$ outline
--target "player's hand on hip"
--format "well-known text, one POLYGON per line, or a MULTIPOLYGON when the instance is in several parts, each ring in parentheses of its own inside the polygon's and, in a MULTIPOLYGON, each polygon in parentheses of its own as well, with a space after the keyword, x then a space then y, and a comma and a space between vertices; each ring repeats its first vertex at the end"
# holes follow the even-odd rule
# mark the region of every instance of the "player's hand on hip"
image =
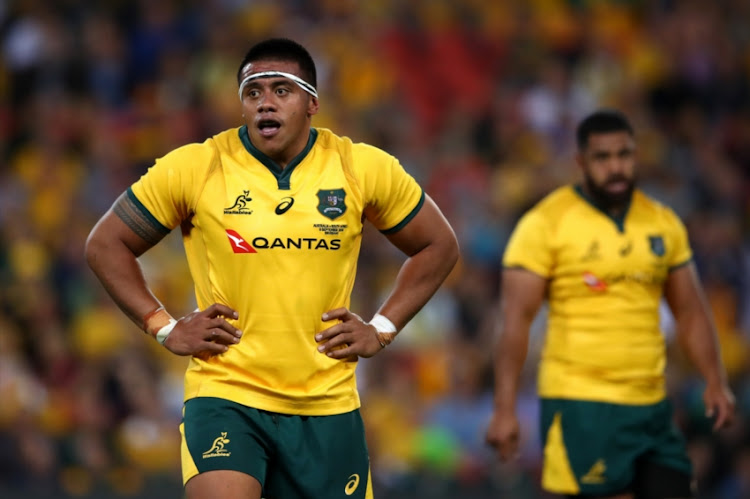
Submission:
POLYGON ((375 327, 363 321, 361 317, 345 308, 339 308, 324 313, 322 317, 323 321, 330 321, 339 320, 340 322, 316 335, 315 339, 318 343, 318 351, 335 359, 342 359, 356 356, 370 358, 382 349, 375 327))
POLYGON ((731 389, 724 383, 716 383, 714 384, 708 384, 704 392, 704 401, 706 409, 706 417, 714 419, 713 429, 716 430, 729 426, 734 421, 736 401, 731 389))
POLYGON ((486 439, 487 443, 497 450, 499 459, 503 461, 508 461, 517 457, 519 452, 520 430, 518 419, 515 412, 495 411, 493 414, 486 433, 486 439))
POLYGON ((186 315, 179 320, 164 343, 165 348, 178 355, 189 355, 205 357, 227 352, 229 346, 239 342, 242 332, 230 324, 225 318, 238 319, 238 313, 226 305, 216 303, 201 311, 196 311, 186 315))

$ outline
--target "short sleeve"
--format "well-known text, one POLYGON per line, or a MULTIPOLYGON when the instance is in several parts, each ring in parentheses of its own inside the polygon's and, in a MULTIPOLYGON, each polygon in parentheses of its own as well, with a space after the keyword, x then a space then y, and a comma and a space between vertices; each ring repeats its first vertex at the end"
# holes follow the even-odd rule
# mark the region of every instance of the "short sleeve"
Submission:
POLYGON ((191 144, 178 148, 155 162, 142 177, 131 186, 130 191, 140 205, 157 221, 171 231, 192 214, 196 201, 205 182, 206 175, 214 158, 213 148, 205 144, 191 144))
POLYGON ((361 145, 358 152, 362 157, 358 160, 355 156, 355 161, 362 161, 363 189, 365 201, 365 216, 377 229, 386 234, 395 233, 406 225, 419 211, 423 204, 425 195, 423 190, 413 177, 407 173, 396 158, 374 147, 361 145))
POLYGON ((512 233, 503 255, 503 266, 507 268, 523 268, 545 278, 550 278, 553 268, 553 256, 551 246, 551 230, 548 222, 538 210, 532 210, 523 216, 518 223, 512 233))
POLYGON ((687 230, 685 226, 678 216, 670 208, 665 208, 667 222, 668 224, 669 243, 668 254, 668 265, 670 269, 676 268, 684 265, 692 260, 692 252, 689 241, 687 230))

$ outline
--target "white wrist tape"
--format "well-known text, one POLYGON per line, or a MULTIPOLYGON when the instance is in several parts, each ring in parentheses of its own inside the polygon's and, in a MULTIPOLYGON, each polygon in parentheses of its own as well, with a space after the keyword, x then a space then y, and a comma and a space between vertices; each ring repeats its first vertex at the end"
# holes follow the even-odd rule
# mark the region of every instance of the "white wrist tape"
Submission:
POLYGON ((174 328, 178 322, 174 318, 170 318, 170 320, 168 324, 160 328, 155 334, 155 338, 160 344, 164 345, 167 338, 174 328))
POLYGON ((378 341, 383 349, 393 341, 397 333, 397 328, 388 318, 380 314, 375 314, 369 323, 369 324, 374 326, 376 330, 378 341))

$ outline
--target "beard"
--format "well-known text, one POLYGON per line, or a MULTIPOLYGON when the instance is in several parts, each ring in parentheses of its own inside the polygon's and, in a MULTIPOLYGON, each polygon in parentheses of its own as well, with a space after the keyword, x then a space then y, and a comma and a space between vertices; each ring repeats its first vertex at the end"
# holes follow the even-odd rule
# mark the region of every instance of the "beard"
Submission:
POLYGON ((594 202, 599 206, 606 211, 615 210, 619 210, 625 208, 630 201, 635 187, 635 180, 620 174, 616 174, 607 178, 604 183, 598 184, 588 175, 584 175, 584 180, 587 188, 594 202), (627 182, 627 188, 620 192, 613 192, 607 189, 608 186, 618 182, 627 182))

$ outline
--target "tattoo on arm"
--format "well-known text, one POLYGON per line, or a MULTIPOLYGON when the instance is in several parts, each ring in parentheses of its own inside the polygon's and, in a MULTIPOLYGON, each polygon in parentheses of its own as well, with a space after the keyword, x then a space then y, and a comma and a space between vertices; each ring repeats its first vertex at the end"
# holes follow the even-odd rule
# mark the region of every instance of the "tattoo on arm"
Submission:
POLYGON ((169 233, 169 230, 160 224, 149 214, 130 197, 126 190, 116 201, 113 208, 114 213, 132 230, 143 239, 151 245, 155 245, 169 233))

